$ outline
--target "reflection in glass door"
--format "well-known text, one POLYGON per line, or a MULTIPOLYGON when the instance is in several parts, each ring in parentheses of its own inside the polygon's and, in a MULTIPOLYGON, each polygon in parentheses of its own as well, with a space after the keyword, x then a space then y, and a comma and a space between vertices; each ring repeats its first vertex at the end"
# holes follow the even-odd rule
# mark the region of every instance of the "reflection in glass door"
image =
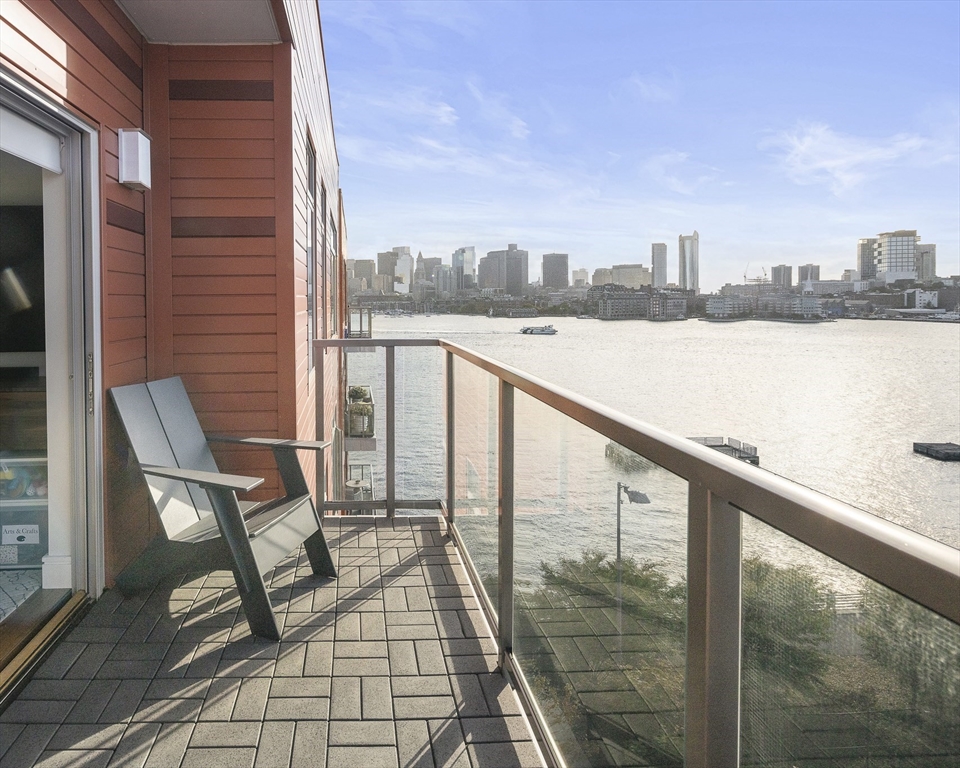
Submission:
POLYGON ((42 560, 48 549, 48 507, 46 361, 43 213, 43 172, 40 167, 8 153, 0 151, 0 621, 7 616, 41 586, 42 560))

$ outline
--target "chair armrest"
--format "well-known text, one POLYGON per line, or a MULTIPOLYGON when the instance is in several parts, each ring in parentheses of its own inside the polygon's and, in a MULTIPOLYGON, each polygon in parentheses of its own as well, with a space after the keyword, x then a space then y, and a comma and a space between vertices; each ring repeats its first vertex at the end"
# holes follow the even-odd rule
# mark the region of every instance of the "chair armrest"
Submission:
POLYGON ((197 484, 204 488, 219 488, 236 491, 249 491, 263 483, 265 479, 252 477, 166 467, 151 465, 141 465, 141 469, 145 475, 157 476, 197 484))
POLYGON ((218 442, 249 445, 279 449, 291 449, 322 450, 330 446, 331 441, 306 441, 250 437, 246 438, 223 435, 206 435, 207 442, 218 442))

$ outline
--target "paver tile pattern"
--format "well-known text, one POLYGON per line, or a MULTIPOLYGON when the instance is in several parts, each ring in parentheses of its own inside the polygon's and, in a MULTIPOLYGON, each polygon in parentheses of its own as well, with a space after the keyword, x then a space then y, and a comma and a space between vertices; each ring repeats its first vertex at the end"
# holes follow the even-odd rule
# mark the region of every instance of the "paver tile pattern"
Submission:
POLYGON ((337 579, 315 577, 301 548, 264 577, 283 633, 279 644, 251 636, 230 573, 190 574, 130 598, 108 590, 0 716, 0 768, 83 766, 147 768, 300 768, 483 768, 538 767, 543 764, 515 698, 496 668, 496 654, 458 554, 438 517, 350 517, 325 518, 324 529, 340 574, 337 579))

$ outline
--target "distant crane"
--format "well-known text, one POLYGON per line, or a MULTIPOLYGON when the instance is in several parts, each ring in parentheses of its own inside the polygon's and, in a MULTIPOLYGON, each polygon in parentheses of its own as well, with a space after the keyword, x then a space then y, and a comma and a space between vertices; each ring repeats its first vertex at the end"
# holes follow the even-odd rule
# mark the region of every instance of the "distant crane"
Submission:
POLYGON ((744 273, 744 284, 752 284, 757 286, 757 293, 758 297, 762 293, 765 286, 769 285, 770 281, 767 274, 765 267, 761 267, 763 275, 752 278, 748 277, 750 263, 748 263, 744 273))

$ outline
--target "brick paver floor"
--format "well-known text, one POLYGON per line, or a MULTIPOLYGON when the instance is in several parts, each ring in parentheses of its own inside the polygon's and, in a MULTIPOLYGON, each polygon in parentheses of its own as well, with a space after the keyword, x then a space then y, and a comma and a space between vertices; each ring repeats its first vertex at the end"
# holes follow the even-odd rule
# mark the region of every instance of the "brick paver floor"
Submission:
POLYGON ((282 631, 282 642, 268 642, 250 636, 229 571, 192 575, 130 599, 107 591, 75 630, 60 644, 15 701, 0 716, 0 768, 118 766, 189 768, 377 768, 381 766, 502 768, 543 765, 512 690, 496 670, 496 651, 457 553, 437 517, 396 518, 346 517, 326 519, 324 527, 340 573, 337 580, 313 577, 303 551, 290 557, 266 577, 282 631))

